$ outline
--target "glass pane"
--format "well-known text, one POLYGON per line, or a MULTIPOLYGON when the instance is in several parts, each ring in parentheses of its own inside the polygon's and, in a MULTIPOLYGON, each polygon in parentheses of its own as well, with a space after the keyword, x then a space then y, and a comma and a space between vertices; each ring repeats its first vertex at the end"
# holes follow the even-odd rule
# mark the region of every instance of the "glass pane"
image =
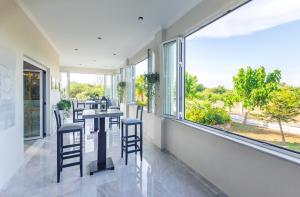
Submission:
POLYGON ((105 78, 105 96, 109 97, 110 99, 112 95, 111 94, 111 83, 112 83, 111 79, 111 75, 106 75, 105 78))
POLYGON ((265 0, 267 1, 252 1, 231 13, 187 37, 186 38, 185 109, 185 118, 191 121, 231 132, 235 134, 283 147, 295 151, 300 151, 300 68, 299 64, 300 60, 299 52, 300 48, 300 17, 299 13, 300 7, 299 1, 290 1, 286 4, 282 1, 265 0))
POLYGON ((146 59, 141 62, 137 64, 136 63, 135 70, 135 96, 136 102, 138 105, 142 105, 145 109, 147 106, 147 99, 146 85, 144 81, 144 74, 147 74, 148 72, 148 59, 146 59))
POLYGON ((27 138, 39 137, 40 135, 40 103, 40 74, 41 73, 37 72, 24 71, 24 137, 27 138))
POLYGON ((101 98, 104 94, 104 77, 103 75, 89 74, 84 74, 70 73, 70 98, 76 98, 80 100, 97 99, 101 98))
POLYGON ((164 114, 169 115, 176 116, 177 109, 176 105, 177 85, 176 87, 177 63, 177 43, 178 42, 174 41, 163 45, 163 50, 164 58, 163 56, 164 74, 164 114))
POLYGON ((133 88, 134 80, 134 66, 131 66, 125 69, 126 73, 126 89, 127 99, 127 103, 133 103, 134 101, 134 93, 133 95, 134 87, 133 88))

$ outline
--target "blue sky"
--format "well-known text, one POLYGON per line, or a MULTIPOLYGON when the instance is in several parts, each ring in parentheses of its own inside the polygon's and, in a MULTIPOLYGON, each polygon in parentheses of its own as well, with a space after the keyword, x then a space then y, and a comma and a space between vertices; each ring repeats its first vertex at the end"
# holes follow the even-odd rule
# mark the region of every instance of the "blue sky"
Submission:
MULTIPOLYGON (((203 29, 197 32, 186 39, 186 68, 188 72, 198 76, 198 81, 208 87, 214 87, 219 85, 223 85, 227 88, 232 88, 232 76, 236 74, 239 68, 249 66, 255 67, 264 66, 268 72, 279 68, 282 72, 282 81, 295 86, 300 86, 300 15, 296 14, 290 15, 285 19, 286 14, 280 17, 276 11, 277 7, 274 8, 273 17, 268 17, 263 14, 257 13, 255 18, 247 20, 249 13, 258 6, 265 7, 256 1, 239 9, 236 12, 222 18, 214 24, 203 29), (257 21, 258 28, 255 29, 255 21, 257 21), (273 19, 278 18, 277 22, 273 19)), ((293 8, 284 8, 291 13, 290 9, 295 9, 295 4, 293 8)), ((270 0, 263 0, 262 3, 270 3, 270 0)), ((300 5, 296 4, 298 10, 300 5)))

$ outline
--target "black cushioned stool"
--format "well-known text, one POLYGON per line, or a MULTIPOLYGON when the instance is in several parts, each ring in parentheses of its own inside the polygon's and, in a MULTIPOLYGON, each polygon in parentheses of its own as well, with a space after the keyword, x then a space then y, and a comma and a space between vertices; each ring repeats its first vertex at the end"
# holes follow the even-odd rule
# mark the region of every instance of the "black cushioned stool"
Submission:
POLYGON ((123 159, 123 153, 125 153, 125 163, 127 166, 128 159, 128 155, 129 153, 133 153, 137 154, 137 152, 140 152, 140 157, 142 162, 143 146, 143 124, 142 120, 143 114, 143 106, 137 106, 136 117, 135 119, 131 118, 123 119, 121 121, 121 156, 123 159), (134 126, 135 130, 133 135, 129 135, 129 129, 128 131, 129 126, 134 126), (138 126, 140 127, 139 132, 139 136, 137 130, 137 126, 138 126), (125 126, 125 130, 124 132, 124 128, 125 126))

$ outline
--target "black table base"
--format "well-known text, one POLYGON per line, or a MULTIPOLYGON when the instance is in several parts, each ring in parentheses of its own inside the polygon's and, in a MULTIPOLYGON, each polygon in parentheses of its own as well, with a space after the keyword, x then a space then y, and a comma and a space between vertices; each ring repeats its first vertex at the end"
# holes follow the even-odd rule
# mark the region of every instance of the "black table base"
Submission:
POLYGON ((90 174, 91 175, 92 175, 97 172, 104 170, 114 170, 114 165, 111 157, 107 158, 106 157, 106 141, 105 122, 105 117, 101 117, 100 119, 99 117, 99 131, 97 135, 98 135, 98 146, 97 157, 97 161, 93 161, 89 164, 90 174))
POLYGON ((97 160, 93 161, 89 164, 89 168, 90 170, 89 174, 92 175, 97 172, 105 170, 114 170, 114 165, 111 157, 107 157, 109 158, 106 158, 106 161, 105 166, 98 166, 98 162, 97 160))

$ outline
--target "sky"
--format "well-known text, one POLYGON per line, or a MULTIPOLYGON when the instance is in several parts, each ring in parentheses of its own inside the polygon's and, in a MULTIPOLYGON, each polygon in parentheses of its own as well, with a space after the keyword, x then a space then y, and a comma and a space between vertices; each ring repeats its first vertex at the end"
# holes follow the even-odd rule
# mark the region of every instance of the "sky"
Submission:
POLYGON ((147 73, 148 67, 148 59, 146 59, 140 62, 141 63, 136 64, 135 71, 136 76, 142 75, 147 73))
POLYGON ((208 87, 215 87, 219 85, 224 85, 227 89, 232 89, 232 78, 237 72, 239 68, 248 66, 255 67, 264 66, 269 73, 275 69, 280 69, 282 73, 282 81, 295 86, 300 86, 300 0, 253 0, 253 1, 204 28, 186 38, 186 71, 198 76, 198 81, 208 87))

